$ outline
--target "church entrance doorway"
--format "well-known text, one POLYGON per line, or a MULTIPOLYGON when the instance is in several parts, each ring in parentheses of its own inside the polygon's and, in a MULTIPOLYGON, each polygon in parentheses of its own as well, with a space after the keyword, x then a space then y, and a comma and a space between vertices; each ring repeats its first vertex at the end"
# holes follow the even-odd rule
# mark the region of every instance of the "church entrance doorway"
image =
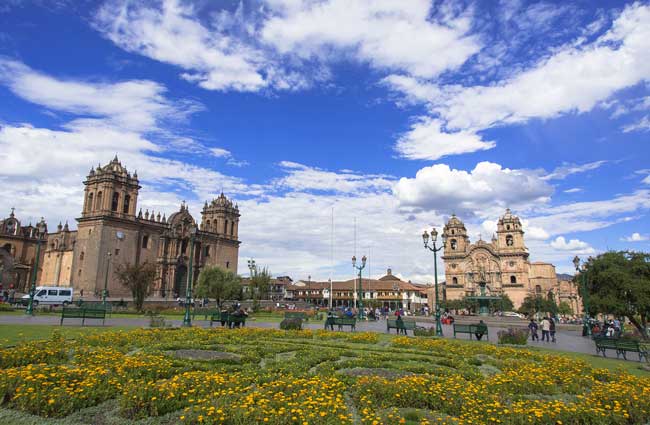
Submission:
POLYGON ((185 296, 187 280, 187 267, 184 265, 179 265, 176 270, 175 276, 174 289, 174 293, 176 297, 181 297, 181 298, 185 296))

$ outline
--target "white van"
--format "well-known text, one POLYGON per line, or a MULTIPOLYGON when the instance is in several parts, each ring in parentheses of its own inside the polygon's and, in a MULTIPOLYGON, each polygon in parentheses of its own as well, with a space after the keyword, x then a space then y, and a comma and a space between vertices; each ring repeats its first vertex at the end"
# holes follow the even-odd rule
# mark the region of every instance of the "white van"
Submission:
MULTIPOLYGON (((42 286, 37 286, 34 297, 33 306, 36 306, 40 304, 45 305, 67 305, 72 303, 73 297, 73 287, 42 286)), ((22 296, 21 301, 23 305, 28 305, 29 301, 29 294, 22 296)))

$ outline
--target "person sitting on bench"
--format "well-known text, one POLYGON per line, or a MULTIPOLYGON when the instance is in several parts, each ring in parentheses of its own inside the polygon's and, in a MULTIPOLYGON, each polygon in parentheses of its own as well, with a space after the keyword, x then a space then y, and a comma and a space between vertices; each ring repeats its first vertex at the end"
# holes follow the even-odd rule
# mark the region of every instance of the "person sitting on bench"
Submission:
POLYGON ((481 319, 480 321, 476 328, 475 335, 477 340, 480 341, 487 330, 487 326, 481 319))

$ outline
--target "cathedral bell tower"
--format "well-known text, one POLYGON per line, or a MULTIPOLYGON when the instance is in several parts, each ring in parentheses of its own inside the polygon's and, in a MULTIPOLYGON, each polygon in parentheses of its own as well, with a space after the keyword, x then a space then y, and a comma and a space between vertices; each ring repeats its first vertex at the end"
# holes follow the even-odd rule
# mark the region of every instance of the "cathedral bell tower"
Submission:
POLYGON ((444 256, 452 256, 458 254, 464 254, 467 250, 469 246, 469 240, 467 236, 467 231, 462 221, 453 214, 443 229, 443 240, 445 240, 444 251, 444 256))
POLYGON ((135 215, 139 186, 137 172, 132 175, 124 168, 116 156, 111 162, 103 167, 91 168, 89 174, 84 182, 85 188, 82 218, 87 218, 99 216, 109 216, 134 219, 135 215))
POLYGON ((201 231, 213 233, 226 238, 238 240, 238 224, 240 215, 238 206, 221 193, 219 197, 213 200, 209 204, 206 202, 202 211, 201 231))
POLYGON ((510 209, 506 209, 505 214, 498 220, 497 227, 497 238, 498 250, 504 253, 527 252, 527 249, 524 243, 524 234, 521 223, 519 218, 511 213, 510 209))

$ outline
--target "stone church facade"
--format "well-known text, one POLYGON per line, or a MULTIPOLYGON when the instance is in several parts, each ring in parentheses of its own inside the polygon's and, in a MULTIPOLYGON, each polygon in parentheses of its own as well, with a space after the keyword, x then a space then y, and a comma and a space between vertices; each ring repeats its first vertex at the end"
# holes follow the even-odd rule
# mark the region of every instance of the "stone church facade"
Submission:
POLYGON ((444 245, 443 256, 446 279, 444 290, 446 299, 460 299, 465 296, 480 295, 480 285, 484 284, 488 295, 498 295, 507 294, 517 308, 521 305, 525 297, 530 295, 551 296, 558 302, 565 301, 569 303, 575 313, 579 313, 581 304, 577 286, 569 280, 569 276, 557 275, 553 264, 541 262, 530 262, 528 249, 524 241, 524 233, 520 219, 508 210, 498 220, 496 233, 489 242, 480 239, 475 243, 470 242, 464 223, 453 214, 443 229, 444 245))
POLYGON ((39 281, 42 285, 74 286, 76 295, 101 295, 106 280, 110 297, 131 297, 130 292, 115 278, 115 270, 120 265, 148 262, 156 265, 158 277, 151 295, 166 298, 184 295, 187 282, 191 238, 190 230, 195 225, 193 273, 195 280, 203 266, 216 266, 237 272, 239 244, 238 236, 239 208, 223 194, 203 206, 200 221, 195 220, 184 203, 168 217, 164 214, 138 210, 137 204, 140 187, 137 172, 132 174, 115 157, 109 164, 91 169, 85 181, 84 200, 76 231, 69 231, 67 224, 48 236, 39 281))

